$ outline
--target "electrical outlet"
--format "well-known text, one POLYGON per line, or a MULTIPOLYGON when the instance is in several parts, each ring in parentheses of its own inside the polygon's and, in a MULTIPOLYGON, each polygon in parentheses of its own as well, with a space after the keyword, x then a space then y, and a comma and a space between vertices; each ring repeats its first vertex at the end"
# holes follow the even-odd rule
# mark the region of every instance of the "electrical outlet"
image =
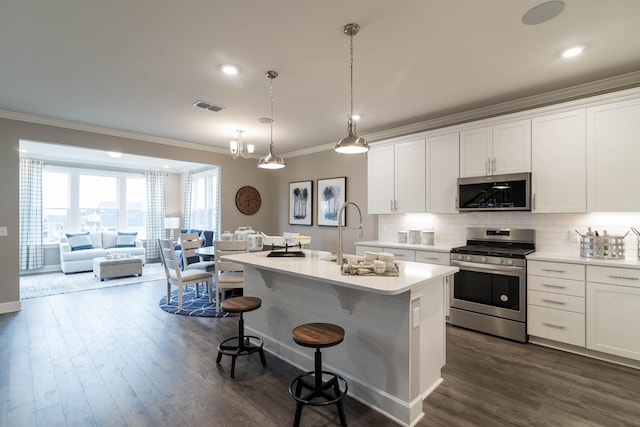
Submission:
POLYGON ((420 308, 418 307, 414 307, 412 313, 413 313, 413 317, 412 324, 413 328, 415 328, 419 327, 420 321, 420 308))
POLYGON ((4 236, 3 237, 8 235, 7 232, 8 234, 7 227, 5 226, 1 226, 0 229, 0 236, 4 236))

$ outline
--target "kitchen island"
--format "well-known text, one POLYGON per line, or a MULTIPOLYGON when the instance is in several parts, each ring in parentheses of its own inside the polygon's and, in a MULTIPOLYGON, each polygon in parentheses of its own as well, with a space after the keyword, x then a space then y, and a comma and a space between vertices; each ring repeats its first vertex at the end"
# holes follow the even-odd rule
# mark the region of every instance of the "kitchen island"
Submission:
POLYGON ((268 252, 256 252, 223 257, 245 265, 245 294, 262 298, 262 308, 246 315, 245 328, 255 335, 262 337, 267 351, 306 371, 313 369, 313 352, 293 343, 290 331, 298 325, 311 322, 325 322, 338 324, 345 329, 345 342, 322 353, 325 369, 338 373, 346 378, 349 388, 349 395, 389 417, 402 425, 411 426, 423 417, 423 399, 441 383, 441 369, 445 362, 445 325, 443 295, 444 278, 457 272, 457 267, 410 262, 397 262, 400 276, 357 276, 343 275, 335 262, 327 261, 331 253, 305 250, 305 257, 267 257, 268 252))

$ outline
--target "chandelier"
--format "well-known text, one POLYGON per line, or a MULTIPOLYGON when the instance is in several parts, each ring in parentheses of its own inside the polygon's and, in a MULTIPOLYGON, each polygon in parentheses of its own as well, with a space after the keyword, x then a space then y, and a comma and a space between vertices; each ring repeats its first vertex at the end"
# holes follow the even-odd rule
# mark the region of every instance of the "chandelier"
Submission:
POLYGON ((246 152, 244 144, 242 140, 242 136, 243 130, 237 130, 238 136, 236 140, 230 141, 230 151, 232 155, 233 159, 238 159, 236 158, 241 157, 245 159, 249 159, 254 151, 254 144, 246 144, 246 152))

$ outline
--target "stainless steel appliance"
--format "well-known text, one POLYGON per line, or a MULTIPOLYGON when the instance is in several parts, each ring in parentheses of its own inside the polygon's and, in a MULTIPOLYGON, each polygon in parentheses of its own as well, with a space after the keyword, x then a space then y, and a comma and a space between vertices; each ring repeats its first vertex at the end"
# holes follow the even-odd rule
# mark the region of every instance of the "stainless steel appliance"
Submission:
POLYGON ((457 182, 458 192, 458 211, 531 211, 531 173, 519 173, 517 174, 510 174, 463 178, 459 178, 457 182))
POLYGON ((458 267, 460 271, 455 274, 451 290, 450 324, 523 342, 527 342, 526 325, 526 255, 535 251, 535 229, 479 228, 467 228, 467 246, 452 248, 450 256, 450 265, 458 267))

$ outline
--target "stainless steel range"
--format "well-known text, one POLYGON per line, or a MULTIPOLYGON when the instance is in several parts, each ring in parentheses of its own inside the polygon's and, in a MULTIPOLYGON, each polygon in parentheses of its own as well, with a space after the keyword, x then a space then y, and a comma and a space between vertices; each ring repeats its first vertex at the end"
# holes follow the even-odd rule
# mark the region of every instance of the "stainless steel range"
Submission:
POLYGON ((527 342, 526 323, 526 255, 535 252, 535 229, 483 228, 467 228, 467 246, 452 248, 450 256, 450 265, 458 267, 460 271, 455 274, 451 292, 450 324, 522 342, 527 342))

